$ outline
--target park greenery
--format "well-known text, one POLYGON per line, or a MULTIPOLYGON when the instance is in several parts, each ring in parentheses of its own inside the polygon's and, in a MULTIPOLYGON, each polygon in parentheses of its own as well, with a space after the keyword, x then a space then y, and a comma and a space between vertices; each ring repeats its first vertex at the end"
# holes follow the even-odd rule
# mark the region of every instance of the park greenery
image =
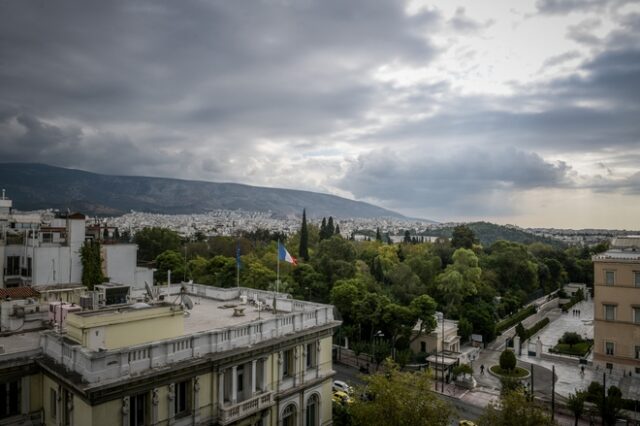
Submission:
MULTIPOLYGON (((412 341, 435 328, 434 312, 443 311, 446 317, 459 321, 459 333, 464 341, 473 333, 482 335, 485 342, 493 341, 497 333, 496 325, 503 318, 517 318, 530 313, 532 308, 526 308, 523 314, 515 314, 529 301, 558 289, 570 281, 592 283, 592 268, 591 257, 598 248, 578 247, 564 248, 536 242, 529 245, 501 240, 483 247, 470 228, 462 224, 453 230, 451 239, 441 238, 434 242, 423 242, 406 230, 404 241, 398 244, 391 244, 387 233, 377 229, 370 240, 356 241, 340 235, 339 222, 330 217, 319 223, 309 220, 305 210, 301 230, 290 236, 261 229, 232 236, 208 237, 199 232, 190 240, 181 239, 176 232, 160 228, 147 228, 136 233, 133 240, 139 247, 139 260, 155 263, 157 283, 165 282, 170 269, 172 281, 192 280, 200 284, 228 287, 236 286, 236 276, 239 266, 239 285, 268 291, 275 288, 278 240, 293 254, 299 255, 298 266, 280 262, 280 289, 296 298, 335 305, 344 324, 337 334, 351 342, 365 342, 379 351, 406 353, 412 341)), ((377 357, 381 361, 387 353, 379 353, 377 357)))
POLYGON ((582 289, 578 289, 575 293, 571 298, 570 301, 562 305, 562 311, 566 313, 567 312, 575 305, 583 300, 584 300, 584 295, 582 289))
POLYGON ((454 412, 452 406, 433 393, 433 383, 431 373, 427 371, 407 372, 401 371, 398 365, 388 358, 379 373, 363 376, 365 384, 354 392, 354 403, 348 408, 351 419, 351 424, 355 426, 382 425, 398 426, 405 425, 444 426, 449 425, 454 412))
POLYGON ((499 333, 519 323, 528 317, 536 313, 536 308, 534 305, 530 305, 518 311, 514 314, 497 323, 496 327, 496 331, 499 333))
POLYGON ((557 345, 549 350, 550 352, 578 356, 585 356, 588 352, 594 342, 584 338, 576 332, 565 332, 563 336, 559 340, 557 345))
POLYGON ((491 403, 477 422, 478 426, 551 426, 557 424, 551 418, 547 411, 541 407, 535 402, 529 400, 521 389, 509 392, 503 396, 499 404, 491 403))

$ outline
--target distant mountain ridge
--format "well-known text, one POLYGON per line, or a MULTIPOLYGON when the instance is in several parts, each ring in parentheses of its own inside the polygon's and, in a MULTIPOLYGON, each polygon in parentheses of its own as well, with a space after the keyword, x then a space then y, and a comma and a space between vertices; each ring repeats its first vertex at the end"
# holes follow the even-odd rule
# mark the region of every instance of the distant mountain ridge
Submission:
POLYGON ((107 175, 40 164, 24 163, 0 163, 0 188, 7 189, 7 196, 13 200, 14 209, 31 210, 50 208, 77 211, 92 215, 121 215, 131 210, 167 214, 178 214, 201 213, 217 209, 271 212, 280 216, 300 215, 305 207, 310 217, 332 216, 337 217, 386 217, 405 218, 400 214, 365 202, 355 201, 332 195, 298 190, 258 187, 233 183, 220 183, 167 178, 107 175))

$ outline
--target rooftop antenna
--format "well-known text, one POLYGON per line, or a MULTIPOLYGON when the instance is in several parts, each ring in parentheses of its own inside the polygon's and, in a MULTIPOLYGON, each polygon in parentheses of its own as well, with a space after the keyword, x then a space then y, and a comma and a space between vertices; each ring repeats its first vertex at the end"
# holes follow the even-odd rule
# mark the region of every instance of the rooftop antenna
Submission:
POLYGON ((3 200, 7 199, 5 197, 5 190, 3 187, 2 192, 2 200, 3 200))
POLYGON ((189 310, 193 309, 194 305, 194 304, 190 297, 186 294, 187 292, 186 286, 182 285, 180 291, 179 295, 174 299, 173 304, 175 304, 179 297, 180 299, 180 305, 184 307, 188 310, 189 310))

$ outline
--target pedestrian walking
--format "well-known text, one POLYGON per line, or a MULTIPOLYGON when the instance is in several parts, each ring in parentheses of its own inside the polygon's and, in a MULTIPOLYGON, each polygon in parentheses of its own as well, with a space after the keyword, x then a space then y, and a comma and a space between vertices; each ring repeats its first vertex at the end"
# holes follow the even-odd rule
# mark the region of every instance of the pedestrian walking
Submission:
POLYGON ((484 368, 485 368, 483 364, 480 366, 481 374, 482 375, 484 375, 484 368))
POLYGON ((581 376, 584 376, 585 372, 584 374, 585 367, 584 369, 584 365, 581 365, 581 376))

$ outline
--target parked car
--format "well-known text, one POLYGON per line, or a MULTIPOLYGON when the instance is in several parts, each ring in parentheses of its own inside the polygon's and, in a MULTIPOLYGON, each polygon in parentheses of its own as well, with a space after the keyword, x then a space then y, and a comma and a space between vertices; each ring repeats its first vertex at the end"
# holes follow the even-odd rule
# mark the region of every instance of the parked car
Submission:
POLYGON ((460 420, 459 422, 459 426, 476 426, 476 423, 472 421, 468 420, 460 420))
POLYGON ((353 390, 351 386, 349 386, 346 382, 339 380, 334 380, 332 388, 333 391, 341 391, 346 393, 350 395, 351 394, 353 390))
POLYGON ((345 392, 338 390, 333 392, 332 398, 333 402, 335 402, 341 404, 351 404, 353 401, 351 397, 345 392))

